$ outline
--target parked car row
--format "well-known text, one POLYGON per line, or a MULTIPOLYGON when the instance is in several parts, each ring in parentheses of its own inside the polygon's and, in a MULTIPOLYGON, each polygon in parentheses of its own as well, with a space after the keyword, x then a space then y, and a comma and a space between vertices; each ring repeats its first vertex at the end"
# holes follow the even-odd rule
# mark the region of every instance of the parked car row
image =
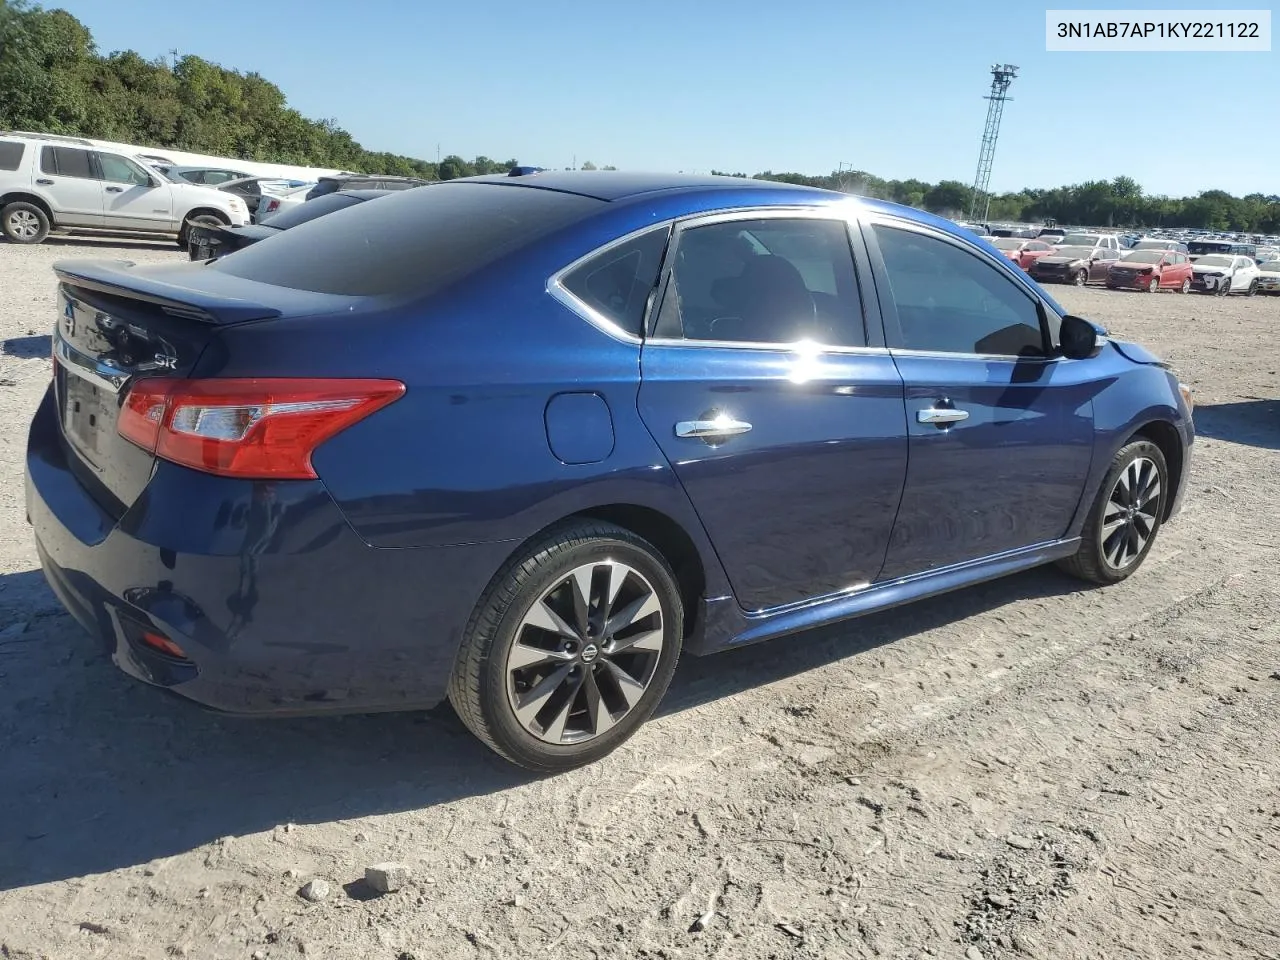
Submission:
POLYGON ((1053 561, 1078 578, 1106 585, 1133 575, 1184 498, 1194 436, 1190 393, 1154 355, 1067 311, 1004 254, 936 217, 906 207, 799 186, 719 177, 560 172, 466 178, 366 199, 337 191, 280 216, 329 211, 295 225, 222 228, 226 237, 274 234, 202 263, 59 262, 52 382, 32 421, 26 457, 26 508, 46 577, 61 602, 131 676, 221 710, 273 715, 425 708, 448 697, 466 726, 506 759, 546 774, 591 762, 620 746, 657 708, 682 653, 709 654, 867 614, 1053 561))
POLYGON ((167 179, 157 170, 136 159, 97 147, 85 139, 40 134, 0 132, 0 229, 11 242, 30 244, 43 242, 51 233, 110 233, 172 238, 185 246, 190 223, 248 224, 251 215, 243 198, 205 186, 167 179))
POLYGON ((1136 241, 1128 250, 1122 248, 1117 234, 1076 232, 1033 239, 990 237, 984 238, 1040 283, 1069 283, 1079 286, 1101 282, 1111 289, 1138 289, 1153 293, 1164 289, 1183 293, 1198 292, 1219 295, 1242 294, 1251 296, 1280 289, 1270 278, 1276 272, 1273 265, 1255 263, 1252 246, 1230 242, 1220 245, 1233 253, 1203 253, 1207 249, 1214 249, 1214 241, 1193 241, 1190 245, 1177 240, 1148 238, 1136 241), (1052 236, 1061 242, 1051 245, 1046 241, 1052 236))

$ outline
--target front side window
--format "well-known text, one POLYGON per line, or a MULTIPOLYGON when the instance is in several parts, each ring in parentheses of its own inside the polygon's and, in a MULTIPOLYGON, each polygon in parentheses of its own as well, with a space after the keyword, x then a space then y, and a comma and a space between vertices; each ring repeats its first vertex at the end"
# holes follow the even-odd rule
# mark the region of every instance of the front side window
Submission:
POLYGON ((0 141, 0 171, 15 171, 19 168, 24 152, 25 144, 15 141, 0 141))
POLYGON ((1023 357, 1044 357, 1045 345, 1037 302, 992 264, 945 241, 908 230, 877 224, 873 229, 884 263, 901 330, 901 348, 920 351, 1023 357))
POLYGON ((671 277, 665 292, 656 334, 661 337, 681 337, 688 340, 784 344, 811 341, 830 346, 864 346, 866 342, 859 295, 846 221, 808 218, 764 218, 726 222, 688 228, 680 232, 671 277))
POLYGON ((42 148, 41 169, 43 173, 61 176, 88 179, 93 179, 89 150, 65 147, 46 146, 42 148))
POLYGON ((103 179, 110 182, 137 185, 150 185, 150 177, 137 165, 121 156, 107 153, 99 153, 98 157, 103 179))
POLYGON ((563 276, 561 284, 581 302, 611 322, 634 336, 641 336, 649 295, 657 281, 670 230, 669 226, 652 230, 594 255, 563 276))

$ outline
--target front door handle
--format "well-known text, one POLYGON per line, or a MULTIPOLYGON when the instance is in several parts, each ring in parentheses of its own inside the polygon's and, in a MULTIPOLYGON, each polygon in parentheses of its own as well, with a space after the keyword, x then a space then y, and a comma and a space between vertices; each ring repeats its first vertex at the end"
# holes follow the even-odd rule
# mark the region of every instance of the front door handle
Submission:
POLYGON ((105 189, 106 192, 118 193, 123 192, 123 188, 119 186, 107 186, 105 189))
POLYGON ((927 408, 917 411, 917 421, 923 424, 943 425, 960 422, 968 419, 969 415, 967 411, 951 408, 927 408))
POLYGON ((38 178, 35 182, 39 185, 44 185, 46 186, 54 184, 54 180, 47 178, 38 178))
POLYGON ((720 416, 713 419, 684 421, 675 424, 676 437, 710 439, 724 438, 749 432, 752 428, 752 424, 724 416, 720 416))

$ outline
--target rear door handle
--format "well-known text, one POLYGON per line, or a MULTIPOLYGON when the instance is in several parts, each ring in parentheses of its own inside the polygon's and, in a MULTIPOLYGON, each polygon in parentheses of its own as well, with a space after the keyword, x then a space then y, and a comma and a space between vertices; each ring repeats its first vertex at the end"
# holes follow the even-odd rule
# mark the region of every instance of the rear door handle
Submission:
POLYGON ((752 428, 752 424, 722 416, 713 419, 684 421, 676 423, 675 430, 677 437, 684 438, 723 438, 749 432, 752 428))
POLYGON ((118 193, 123 192, 123 188, 119 186, 107 186, 105 189, 106 192, 118 193))
POLYGON ((917 411, 917 421, 923 424, 949 424, 963 421, 969 418, 968 411, 951 408, 928 408, 917 411))
POLYGON ((47 178, 39 178, 34 182, 39 185, 54 185, 54 180, 47 178))

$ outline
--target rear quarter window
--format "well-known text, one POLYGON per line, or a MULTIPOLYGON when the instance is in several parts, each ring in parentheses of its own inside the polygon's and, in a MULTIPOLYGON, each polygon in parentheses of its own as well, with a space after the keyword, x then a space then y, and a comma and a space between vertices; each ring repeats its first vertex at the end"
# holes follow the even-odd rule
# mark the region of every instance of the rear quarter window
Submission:
POLYGON ((21 142, 9 141, 0 141, 0 171, 16 171, 19 167, 23 157, 25 145, 21 142))
POLYGON ((347 296, 424 296, 435 292, 492 263, 602 209, 604 201, 549 190, 493 184, 456 183, 402 191, 323 216, 286 231, 268 243, 255 244, 214 262, 209 268, 246 279, 301 290, 347 296))

